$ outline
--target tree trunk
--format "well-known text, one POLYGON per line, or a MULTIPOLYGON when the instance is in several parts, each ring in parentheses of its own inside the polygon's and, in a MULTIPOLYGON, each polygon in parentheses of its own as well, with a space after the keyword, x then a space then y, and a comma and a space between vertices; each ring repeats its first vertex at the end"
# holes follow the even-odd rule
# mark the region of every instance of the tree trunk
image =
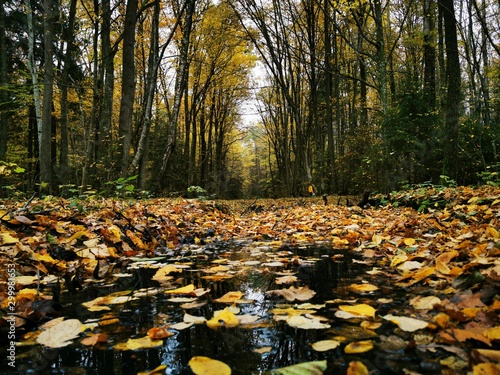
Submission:
POLYGON ((0 160, 5 160, 7 151, 8 131, 8 119, 7 115, 8 111, 7 105, 8 101, 7 80, 7 61, 6 38, 5 17, 4 0, 0 0, 0 5, 0 86, 3 88, 0 93, 0 160))
POLYGON ((135 50, 136 28, 138 0, 128 0, 127 2, 123 38, 122 76, 121 97, 119 123, 120 150, 121 176, 126 177, 128 173, 132 132, 132 126, 135 92, 135 50))
POLYGON ((424 45, 424 54, 423 58, 424 62, 424 94, 427 103, 432 110, 436 105, 436 61, 435 42, 433 34, 434 33, 433 6, 434 0, 424 0, 423 12, 424 16, 423 21, 424 45))
POLYGON ((153 190, 160 190, 162 186, 162 180, 166 172, 170 158, 176 146, 178 129, 178 120, 183 96, 186 90, 188 79, 188 56, 189 52, 190 36, 192 29, 192 22, 196 4, 196 0, 186 0, 187 4, 185 13, 183 35, 181 42, 179 58, 179 63, 176 76, 174 98, 172 110, 169 120, 169 125, 166 145, 162 155, 161 164, 158 172, 153 183, 153 190))
POLYGON ((53 60, 54 54, 54 49, 53 45, 54 37, 54 31, 53 26, 55 22, 55 5, 53 0, 44 0, 44 83, 41 126, 39 159, 40 163, 40 191, 46 193, 50 193, 52 189, 52 160, 51 143, 52 113, 53 84, 54 82, 54 64, 53 60))
POLYGON ((68 184, 69 180, 69 160, 68 116, 68 90, 70 86, 69 77, 69 73, 72 59, 72 55, 74 40, 74 25, 76 10, 76 6, 77 0, 71 0, 68 21, 68 26, 65 31, 66 51, 61 79, 61 109, 60 132, 60 154, 59 163, 60 177, 62 184, 68 184))
POLYGON ((460 66, 458 48, 456 23, 453 0, 439 0, 439 4, 443 17, 445 32, 446 60, 446 68, 447 90, 445 108, 444 145, 443 175, 455 180, 457 179, 459 167, 458 160, 459 119, 461 111, 461 89, 460 66))

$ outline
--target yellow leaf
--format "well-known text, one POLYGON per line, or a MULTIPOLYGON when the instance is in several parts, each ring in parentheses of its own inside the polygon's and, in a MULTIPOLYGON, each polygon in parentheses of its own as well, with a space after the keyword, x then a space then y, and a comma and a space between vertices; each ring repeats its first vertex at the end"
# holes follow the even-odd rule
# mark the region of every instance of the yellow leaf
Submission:
POLYGON ((405 254, 399 254, 394 257, 393 258, 390 265, 391 267, 395 267, 404 262, 408 259, 408 256, 405 254))
POLYGON ((230 375, 231 371, 230 367, 224 363, 220 361, 212 359, 208 357, 200 356, 195 356, 189 361, 189 365, 194 374, 199 375, 230 375))
POLYGON ((153 277, 152 276, 152 280, 158 281, 162 281, 167 280, 173 278, 171 277, 166 277, 172 272, 181 272, 183 271, 179 268, 178 268, 173 265, 166 265, 157 270, 157 271, 153 277))
POLYGON ((497 327, 492 327, 483 332, 483 335, 489 339, 490 340, 500 340, 500 326, 495 326, 497 327))
POLYGON ((415 244, 416 240, 413 238, 405 238, 404 241, 405 245, 408 246, 413 246, 415 244))
POLYGON ((342 305, 338 307, 343 311, 345 311, 353 314, 365 316, 370 317, 374 317, 375 315, 376 310, 371 306, 366 304, 360 304, 356 305, 352 305, 354 306, 346 305, 342 305))
POLYGON ((345 353, 350 354, 364 353, 369 351, 373 349, 373 345, 372 341, 368 340, 364 341, 354 342, 348 344, 344 349, 345 353))
POLYGON ((339 341, 335 340, 323 340, 311 344, 311 347, 316 351, 323 352, 337 348, 341 343, 339 341))
POLYGON ((347 370, 347 375, 369 375, 369 372, 367 368, 362 362, 358 361, 353 361, 349 363, 349 366, 347 370))
POLYGON ((375 234, 372 237, 372 242, 376 245, 380 245, 381 241, 382 243, 383 237, 381 235, 375 234))
POLYGON ((370 284, 351 284, 348 288, 353 291, 355 292, 362 293, 368 292, 375 291, 379 289, 377 286, 370 284))
POLYGON ((232 291, 234 292, 229 292, 219 298, 214 300, 214 302, 223 303, 227 303, 231 304, 242 298, 243 294, 242 292, 238 291, 232 291))
POLYGON ((216 312, 213 318, 207 321, 207 326, 212 329, 215 329, 223 326, 228 327, 235 327, 239 325, 239 321, 235 314, 231 312, 227 307, 224 310, 216 312))
POLYGON ((169 290, 165 291, 166 294, 189 294, 194 291, 195 288, 193 284, 189 284, 189 285, 177 289, 169 290))
POLYGON ((149 336, 145 336, 140 338, 134 339, 130 339, 125 343, 120 343, 114 346, 115 349, 120 350, 132 350, 143 349, 154 348, 163 345, 163 340, 152 340, 149 336))
POLYGON ((14 237, 8 232, 3 232, 1 233, 0 234, 0 246, 10 244, 18 243, 19 241, 19 239, 14 237))
POLYGON ((401 330, 408 332, 413 332, 420 329, 426 328, 428 325, 428 323, 424 321, 413 318, 406 317, 396 316, 390 314, 382 317, 382 318, 390 321, 398 325, 401 330))
POLYGON ((472 375, 499 375, 500 373, 500 364, 488 363, 482 363, 473 367, 472 375))
POLYGON ((498 230, 491 226, 490 226, 486 228, 486 234, 490 237, 494 237, 492 238, 498 239, 500 236, 498 230))

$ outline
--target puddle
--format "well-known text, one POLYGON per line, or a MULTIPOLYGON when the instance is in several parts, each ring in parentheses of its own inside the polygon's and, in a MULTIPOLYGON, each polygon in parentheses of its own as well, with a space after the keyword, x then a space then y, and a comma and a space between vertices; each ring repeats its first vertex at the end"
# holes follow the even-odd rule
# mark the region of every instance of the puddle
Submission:
MULTIPOLYGON (((107 344, 93 348, 86 347, 77 340, 74 344, 60 349, 45 349, 39 345, 17 348, 17 372, 2 363, 2 374, 104 374, 125 375, 153 369, 163 364, 167 366, 165 374, 192 374, 187 362, 194 356, 204 356, 219 360, 230 366, 233 374, 257 374, 303 362, 326 359, 328 363, 327 373, 345 373, 349 362, 361 358, 355 355, 346 355, 341 347, 327 352, 316 352, 311 348, 310 343, 329 338, 349 334, 349 340, 367 339, 363 330, 356 332, 360 322, 342 321, 334 317, 334 311, 328 304, 316 313, 330 319, 331 329, 294 329, 282 321, 274 321, 270 309, 296 305, 302 302, 287 302, 282 298, 267 295, 266 291, 290 287, 276 284, 276 272, 293 273, 297 278, 296 286, 307 286, 317 293, 307 303, 322 304, 329 300, 354 298, 347 288, 352 283, 360 283, 366 276, 365 272, 369 267, 354 261, 354 255, 349 251, 305 246, 273 249, 265 244, 252 245, 244 242, 222 249, 213 248, 203 250, 187 248, 175 257, 166 257, 157 262, 190 264, 180 275, 183 285, 192 284, 199 288, 207 288, 211 291, 199 299, 209 301, 204 306, 188 310, 189 314, 210 319, 214 312, 228 306, 212 301, 231 291, 241 291, 251 303, 239 305, 242 313, 261 317, 250 327, 209 329, 206 324, 196 324, 187 329, 175 331, 175 335, 165 339, 162 347, 130 351, 113 351, 112 346, 131 338, 144 337, 148 329, 158 324, 159 318, 168 316, 168 324, 181 322, 185 313, 178 303, 169 302, 169 296, 162 292, 117 306, 112 306, 112 310, 119 319, 119 325, 98 327, 95 332, 107 332, 109 336, 107 344), (203 270, 218 264, 228 265, 234 277, 220 281, 206 280, 203 270)), ((132 268, 131 263, 127 272, 133 273, 133 277, 117 279, 113 285, 91 284, 75 294, 63 293, 61 297, 63 307, 62 316, 77 318, 82 322, 102 316, 102 312, 89 312, 81 303, 116 291, 129 289, 158 288, 159 284, 151 279, 157 268, 132 268)), ((360 356, 373 374, 401 373, 403 368, 421 370, 425 364, 430 368, 428 373, 438 372, 431 359, 422 360, 415 355, 396 349, 391 352, 375 350, 360 356)), ((382 287, 377 294, 361 297, 370 299, 383 297, 390 292, 382 287)), ((378 313, 383 314, 384 306, 378 306, 378 313)), ((385 337, 383 329, 376 334, 385 337)))

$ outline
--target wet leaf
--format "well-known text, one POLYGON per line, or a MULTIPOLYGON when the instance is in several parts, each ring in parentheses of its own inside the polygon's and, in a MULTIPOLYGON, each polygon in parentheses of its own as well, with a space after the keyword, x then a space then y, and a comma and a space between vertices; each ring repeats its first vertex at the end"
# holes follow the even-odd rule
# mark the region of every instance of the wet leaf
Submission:
POLYGON ((401 330, 408 332, 413 332, 428 327, 428 323, 424 321, 417 319, 408 317, 396 316, 390 314, 382 317, 382 318, 392 322, 398 325, 401 330))
POLYGON ((231 375, 231 368, 223 362, 206 357, 202 356, 195 356, 189 361, 189 365, 192 371, 197 375, 231 375))
POLYGON ((235 291, 233 292, 229 292, 219 298, 214 300, 214 302, 232 304, 234 303, 243 297, 243 293, 239 291, 235 291))
POLYGON ((212 329, 216 329, 222 327, 235 327, 239 325, 239 321, 235 314, 231 312, 228 308, 223 309, 225 310, 215 312, 213 318, 206 322, 207 326, 212 329))
POLYGON ((349 289, 357 293, 366 293, 375 291, 379 289, 377 286, 370 284, 366 283, 368 284, 353 284, 348 286, 349 289))
POLYGON ((174 335, 174 333, 168 330, 168 327, 155 327, 148 330, 147 335, 149 337, 153 340, 160 340, 174 335))
POLYGON ((353 361, 349 363, 349 366, 347 370, 347 375, 369 375, 369 373, 368 369, 362 362, 358 361, 353 361))
POLYGON ((324 370, 326 370, 327 366, 327 362, 325 359, 324 361, 306 362, 278 369, 272 370, 270 375, 322 375, 324 370))
POLYGON ((49 328, 44 331, 37 337, 36 341, 40 344, 48 347, 55 348, 60 348, 69 345, 85 330, 85 326, 77 319, 70 319, 59 322, 55 325, 49 328))
POLYGON ((109 335, 102 333, 99 334, 93 334, 81 340, 81 344, 88 346, 94 346, 100 343, 106 343, 109 335))
POLYGON ((132 338, 128 339, 126 343, 120 343, 114 346, 114 349, 126 351, 127 350, 131 350, 146 349, 158 347, 163 345, 163 340, 155 340, 148 336, 144 336, 146 337, 136 338, 137 339, 132 338))
POLYGON ((323 341, 318 341, 309 345, 316 351, 322 352, 334 349, 341 345, 340 341, 334 340, 321 340, 323 341))
POLYGON ((376 310, 371 306, 366 304, 360 304, 356 305, 352 305, 354 306, 346 305, 342 305, 338 307, 343 311, 351 313, 355 315, 359 315, 367 317, 374 317, 375 315, 376 310))
POLYGON ((330 328, 330 325, 326 323, 322 323, 322 319, 318 318, 312 317, 311 318, 299 315, 295 315, 286 319, 287 324, 292 327, 306 330, 311 329, 325 329, 330 328))
POLYGON ((271 294, 278 295, 284 297, 288 301, 292 302, 296 300, 302 301, 306 301, 312 298, 317 293, 312 290, 307 286, 296 288, 292 286, 288 289, 284 289, 274 290, 266 292, 266 294, 271 294))
POLYGON ((366 340, 364 341, 352 342, 347 345, 344 349, 345 353, 350 354, 355 354, 364 353, 369 351, 373 349, 373 345, 372 341, 366 340))
POLYGON ((171 290, 168 290, 164 292, 167 294, 188 294, 192 293, 195 289, 195 286, 192 284, 187 285, 187 286, 171 290))

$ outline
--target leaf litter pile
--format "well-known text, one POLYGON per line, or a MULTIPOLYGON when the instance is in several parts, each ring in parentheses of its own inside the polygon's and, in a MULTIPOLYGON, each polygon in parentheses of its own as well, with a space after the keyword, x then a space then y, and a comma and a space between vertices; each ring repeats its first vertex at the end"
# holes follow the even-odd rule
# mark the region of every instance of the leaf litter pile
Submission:
POLYGON ((0 208, 1 315, 1 347, 9 354, 10 333, 15 332, 15 368, 4 358, 1 373, 130 374, 268 374, 500 374, 500 189, 491 187, 451 189, 428 188, 391 195, 383 207, 350 207, 326 203, 317 198, 278 200, 216 202, 180 199, 70 201, 58 198, 20 202, 3 202, 0 208))

